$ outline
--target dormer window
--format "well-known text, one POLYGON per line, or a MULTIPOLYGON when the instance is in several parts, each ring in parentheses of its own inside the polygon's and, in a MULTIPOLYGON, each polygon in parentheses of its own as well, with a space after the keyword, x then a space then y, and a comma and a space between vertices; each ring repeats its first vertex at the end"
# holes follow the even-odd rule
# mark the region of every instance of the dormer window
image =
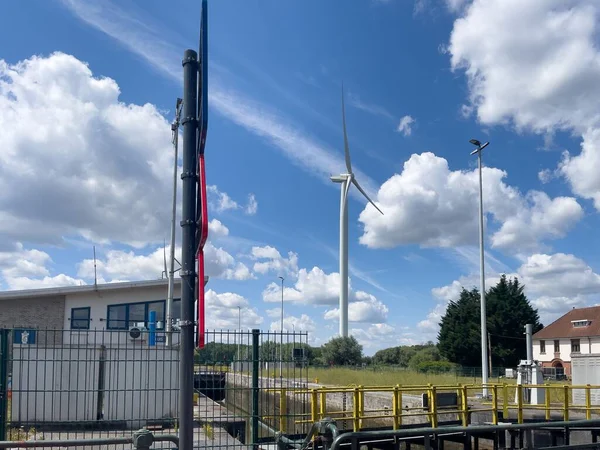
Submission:
POLYGON ((570 322, 573 324, 571 325, 576 328, 585 327, 589 326, 591 323, 591 321, 587 320, 574 320, 570 322))

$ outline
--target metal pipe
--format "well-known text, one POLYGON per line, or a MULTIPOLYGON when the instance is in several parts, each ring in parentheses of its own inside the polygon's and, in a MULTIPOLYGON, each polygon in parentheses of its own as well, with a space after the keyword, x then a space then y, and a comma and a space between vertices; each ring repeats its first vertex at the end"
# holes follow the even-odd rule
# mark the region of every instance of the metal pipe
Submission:
POLYGON ((483 393, 483 397, 487 397, 488 393, 486 384, 488 383, 488 368, 487 341, 486 304, 485 293, 486 295, 485 284, 484 251, 484 224, 483 217, 484 213, 483 208, 482 177, 482 153, 480 150, 478 154, 479 180, 479 232, 480 254, 480 302, 481 312, 480 316, 481 326, 482 365, 482 375, 483 393))
POLYGON ((180 423, 180 442, 182 450, 191 450, 193 443, 193 372, 194 350, 194 311, 196 274, 195 265, 196 241, 195 243, 196 223, 196 144, 198 125, 196 109, 197 101, 197 53, 193 50, 189 49, 184 52, 183 66, 184 78, 183 140, 182 203, 182 258, 180 275, 182 279, 181 294, 180 377, 179 419, 180 423))
POLYGON ((171 236, 170 237, 170 265, 168 275, 168 289, 165 318, 166 346, 172 346, 172 313, 174 290, 174 274, 176 231, 176 218, 177 186, 178 162, 178 142, 180 119, 181 107, 182 99, 178 98, 176 104, 176 111, 175 120, 172 126, 172 139, 174 151, 172 198, 171 236))
MULTIPOLYGON (((63 440, 47 440, 25 441, 0 441, 0 448, 30 448, 53 447, 67 447, 90 446, 125 444, 133 444, 133 437, 114 437, 112 438, 99 438, 85 439, 63 440)), ((175 435, 157 435, 153 437, 154 442, 171 442, 179 448, 179 437, 175 435)))
POLYGON ((526 357, 528 362, 532 362, 533 360, 533 346, 532 342, 533 326, 532 324, 526 324, 525 326, 526 342, 526 357))
POLYGON ((478 425, 467 426, 428 428, 423 428, 351 432, 341 434, 334 439, 331 450, 339 450, 344 443, 356 440, 367 440, 391 438, 410 438, 426 436, 442 436, 462 434, 469 436, 486 433, 502 431, 512 431, 542 429, 554 428, 569 429, 596 427, 600 426, 600 419, 592 420, 544 422, 519 424, 478 425))

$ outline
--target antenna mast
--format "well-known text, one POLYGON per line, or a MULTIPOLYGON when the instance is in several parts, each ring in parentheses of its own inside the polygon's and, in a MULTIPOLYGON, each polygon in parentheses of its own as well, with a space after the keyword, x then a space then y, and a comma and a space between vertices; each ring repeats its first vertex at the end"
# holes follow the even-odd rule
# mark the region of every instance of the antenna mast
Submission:
POLYGON ((94 286, 97 290, 97 274, 96 257, 95 246, 93 246, 93 252, 94 270, 94 286))

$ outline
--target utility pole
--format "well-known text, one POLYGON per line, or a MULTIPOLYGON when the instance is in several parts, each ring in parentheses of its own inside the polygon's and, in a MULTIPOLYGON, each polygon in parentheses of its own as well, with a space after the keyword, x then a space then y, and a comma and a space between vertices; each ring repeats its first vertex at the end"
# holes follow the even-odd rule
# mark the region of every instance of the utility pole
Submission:
POLYGON ((171 126, 172 134, 172 140, 174 151, 173 187, 171 227, 170 248, 170 266, 168 274, 168 291, 166 307, 166 346, 169 347, 172 345, 172 313, 174 290, 174 276, 175 272, 174 268, 175 256, 176 226, 176 217, 177 185, 178 163, 178 142, 181 108, 183 100, 177 97, 175 119, 171 126))
POLYGON ((489 145, 489 141, 482 145, 477 139, 471 139, 469 142, 478 148, 470 153, 472 155, 477 154, 478 158, 479 180, 479 233, 480 255, 480 281, 481 329, 482 371, 483 397, 488 398, 488 351, 487 334, 486 303, 485 296, 486 292, 485 287, 484 248, 484 223, 483 219, 484 215, 483 204, 482 181, 482 150, 489 145))
MULTIPOLYGON (((181 276, 182 280, 181 297, 180 379, 179 419, 180 421, 179 448, 185 450, 191 450, 193 446, 193 378, 194 344, 194 310, 195 294, 194 290, 196 281, 195 260, 196 244, 195 240, 196 226, 196 168, 197 164, 196 149, 198 126, 197 109, 197 77, 198 66, 197 53, 193 50, 189 49, 184 52, 183 65, 184 84, 183 107, 183 117, 181 122, 183 126, 183 171, 181 176, 182 180, 182 245, 181 276)), ((205 281, 199 280, 200 284, 205 281)))
POLYGON ((242 338, 241 321, 241 306, 238 306, 238 322, 239 338, 237 347, 238 362, 240 362, 241 358, 240 347, 242 338))

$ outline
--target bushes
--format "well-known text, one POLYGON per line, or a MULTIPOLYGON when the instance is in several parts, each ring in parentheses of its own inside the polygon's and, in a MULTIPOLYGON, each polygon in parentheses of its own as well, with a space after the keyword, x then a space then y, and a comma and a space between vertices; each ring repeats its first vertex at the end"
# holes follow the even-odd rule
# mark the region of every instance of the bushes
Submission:
POLYGON ((456 372, 459 366, 453 363, 446 361, 424 361, 417 364, 414 368, 417 372, 426 373, 443 373, 456 372))

